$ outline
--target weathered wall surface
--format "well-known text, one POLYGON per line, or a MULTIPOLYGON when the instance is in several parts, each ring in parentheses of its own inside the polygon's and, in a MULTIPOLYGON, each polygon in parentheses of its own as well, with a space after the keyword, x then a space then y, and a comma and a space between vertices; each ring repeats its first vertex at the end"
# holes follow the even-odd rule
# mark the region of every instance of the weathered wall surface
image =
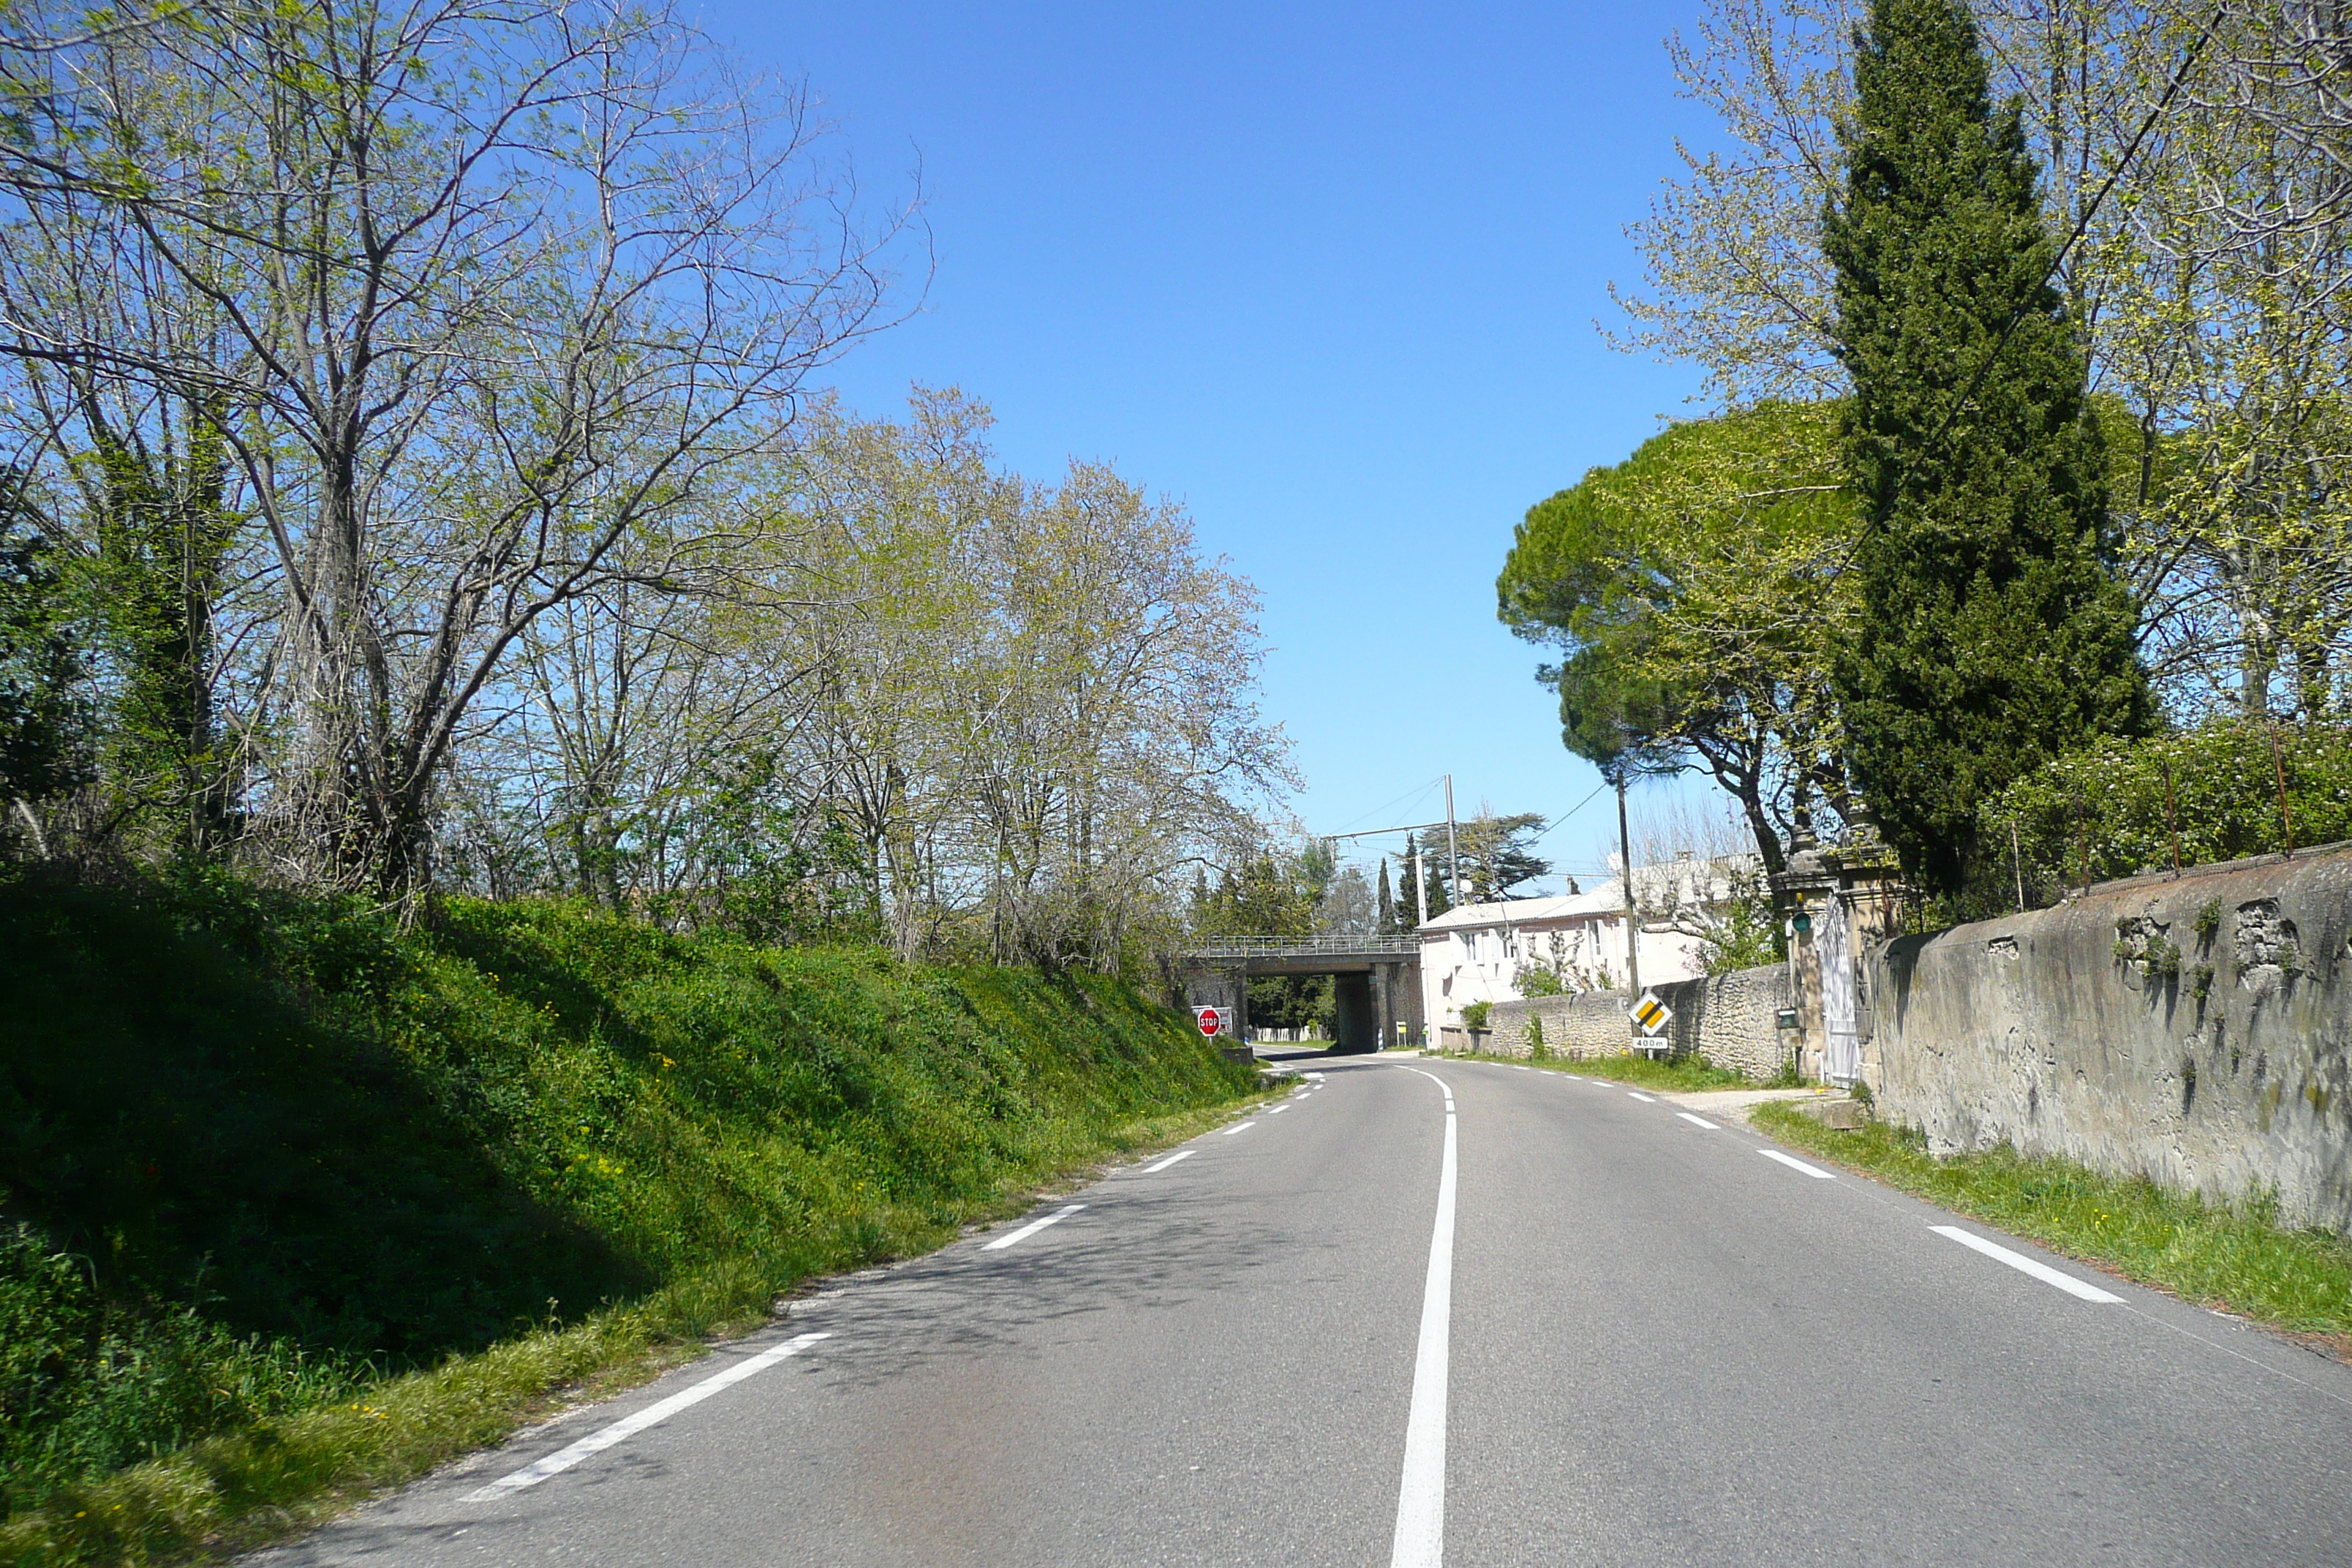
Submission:
POLYGON ((1666 1032, 1676 1056, 1693 1052, 1715 1066, 1734 1069, 1758 1079, 1770 1078, 1780 1069, 1786 1053, 1776 1026, 1777 1013, 1792 1003, 1786 964, 1774 964, 1657 987, 1657 994, 1675 1012, 1666 1032))
MULTIPOLYGON (((1576 1058, 1612 1055, 1628 1048, 1631 1036, 1622 996, 1590 992, 1584 994, 1503 1001, 1492 1005, 1482 1049, 1503 1055, 1525 1058, 1531 1054, 1528 1026, 1531 1019, 1540 1022, 1545 1047, 1557 1057, 1576 1058)), ((1445 1032, 1450 1037, 1461 1032, 1449 1028, 1445 1032)))
MULTIPOLYGON (((1766 1079, 1780 1069, 1783 1051, 1776 1029, 1776 1013, 1790 1003, 1786 966, 1777 964, 1714 977, 1677 982, 1653 988, 1675 1013, 1662 1041, 1676 1055, 1696 1054, 1713 1064, 1766 1079)), ((1488 1018, 1492 1037, 1487 1049, 1521 1058, 1532 1054, 1528 1023, 1540 1021, 1545 1047, 1558 1056, 1572 1058, 1615 1055, 1631 1047, 1632 1035, 1621 996, 1590 994, 1575 997, 1536 998, 1494 1004, 1488 1018)))
POLYGON ((1924 1130, 1937 1152, 1987 1148, 2000 1142, 2231 1200, 2274 1190, 2284 1222, 2352 1231, 2352 1081, 2347 1081, 2347 1047, 2352 1045, 2352 853, 2336 851, 2112 883, 2060 908, 1894 941, 1871 954, 1869 993, 1875 1030, 1869 1077, 1884 1114, 1924 1130))

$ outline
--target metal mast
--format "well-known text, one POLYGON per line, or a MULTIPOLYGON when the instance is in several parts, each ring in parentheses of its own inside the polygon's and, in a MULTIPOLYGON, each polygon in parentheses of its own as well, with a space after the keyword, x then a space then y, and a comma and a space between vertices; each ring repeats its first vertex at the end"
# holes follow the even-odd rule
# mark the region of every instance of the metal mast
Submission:
POLYGON ((1447 817, 1446 822, 1449 864, 1449 897, 1453 906, 1459 907, 1462 902, 1460 882, 1454 805, 1451 777, 1450 773, 1444 776, 1447 817))

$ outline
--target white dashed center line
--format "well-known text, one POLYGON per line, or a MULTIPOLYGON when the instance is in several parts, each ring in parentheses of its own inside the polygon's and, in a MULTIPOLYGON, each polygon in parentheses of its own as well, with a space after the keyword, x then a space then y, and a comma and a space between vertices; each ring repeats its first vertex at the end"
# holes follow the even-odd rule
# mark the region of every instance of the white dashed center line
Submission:
POLYGON ((1153 1164, 1144 1168, 1140 1173, 1156 1173, 1165 1170, 1176 1163, 1192 1156, 1196 1151, 1185 1150, 1177 1152, 1153 1164))
POLYGON ((1758 1151, 1764 1156, 1809 1176, 1823 1179, 1833 1179, 1833 1173, 1812 1166, 1776 1150, 1765 1149, 1758 1151))
POLYGON ((1034 1234, 1085 1208, 1087 1205, 1074 1204, 1066 1205, 1053 1214, 1031 1222, 1003 1237, 986 1243, 982 1249, 994 1250, 1008 1247, 1034 1234))
POLYGON ((2032 1277, 2084 1300, 2104 1303, 2120 1302, 2123 1299, 2025 1256, 1954 1226, 1933 1226, 1932 1230, 2032 1277))
POLYGON ((1719 1125, 1695 1114, 1685 1111, 1677 1111, 1676 1116, 1700 1128, 1709 1130, 1720 1130, 1719 1125))
POLYGON ((1629 1097, 1646 1103, 1656 1103, 1654 1097, 1638 1091, 1628 1090, 1629 1097))
POLYGON ((1224 1130, 1223 1135, 1232 1136, 1248 1131, 1256 1124, 1254 1121, 1242 1122, 1233 1127, 1224 1130))

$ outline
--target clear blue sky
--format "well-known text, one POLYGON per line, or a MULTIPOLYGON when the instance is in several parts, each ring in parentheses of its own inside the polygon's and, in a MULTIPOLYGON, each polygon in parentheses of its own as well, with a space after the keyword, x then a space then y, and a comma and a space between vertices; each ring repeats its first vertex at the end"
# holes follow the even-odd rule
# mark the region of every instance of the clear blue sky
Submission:
MULTIPOLYGON (((1675 97, 1661 42, 1689 6, 753 5, 730 0, 706 12, 706 25, 755 64, 807 79, 876 197, 899 193, 919 159, 938 267, 920 316, 858 349, 831 374, 854 406, 895 413, 911 380, 961 386, 995 405, 1000 451, 1019 470, 1049 478, 1074 454, 1100 459, 1188 504, 1202 537, 1264 592, 1267 710, 1288 727, 1307 786, 1294 809, 1318 834, 1382 825, 1437 806, 1430 783, 1450 770, 1460 807, 1562 814, 1595 790, 1597 774, 1560 748, 1553 701, 1530 678, 1540 655, 1496 623, 1493 581, 1525 507, 1635 447, 1696 390, 1690 370, 1611 352, 1593 325, 1614 318, 1605 285, 1641 276, 1623 229, 1675 163, 1673 139, 1707 140, 1704 110, 1675 97)), ((1590 866, 1613 817, 1599 799, 1547 840, 1568 865, 1590 866)))

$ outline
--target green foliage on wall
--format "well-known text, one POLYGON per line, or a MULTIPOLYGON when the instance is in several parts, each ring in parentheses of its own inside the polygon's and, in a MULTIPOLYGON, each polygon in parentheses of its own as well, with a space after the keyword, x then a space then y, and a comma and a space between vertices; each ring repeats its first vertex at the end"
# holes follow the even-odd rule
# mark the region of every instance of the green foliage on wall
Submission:
MULTIPOLYGON (((2283 764, 2294 841, 2302 846, 2352 837, 2352 725, 2273 726, 2242 720, 2221 720, 2184 732, 2137 741, 2110 738, 2045 764, 1983 804, 1979 827, 1993 860, 2007 859, 2013 828, 2029 904, 2048 903, 2067 887, 2172 866, 2172 818, 2177 816, 2182 865, 2208 864, 2286 848, 2286 823, 2280 812, 2279 775, 2283 764), (2173 811, 2167 813, 2167 772, 2170 776, 2173 811)), ((2014 894, 2014 870, 2003 863, 1985 884, 1994 904, 2004 885, 2014 894)), ((2199 936, 2209 942, 2221 921, 2218 908, 2196 920, 2199 936)))

